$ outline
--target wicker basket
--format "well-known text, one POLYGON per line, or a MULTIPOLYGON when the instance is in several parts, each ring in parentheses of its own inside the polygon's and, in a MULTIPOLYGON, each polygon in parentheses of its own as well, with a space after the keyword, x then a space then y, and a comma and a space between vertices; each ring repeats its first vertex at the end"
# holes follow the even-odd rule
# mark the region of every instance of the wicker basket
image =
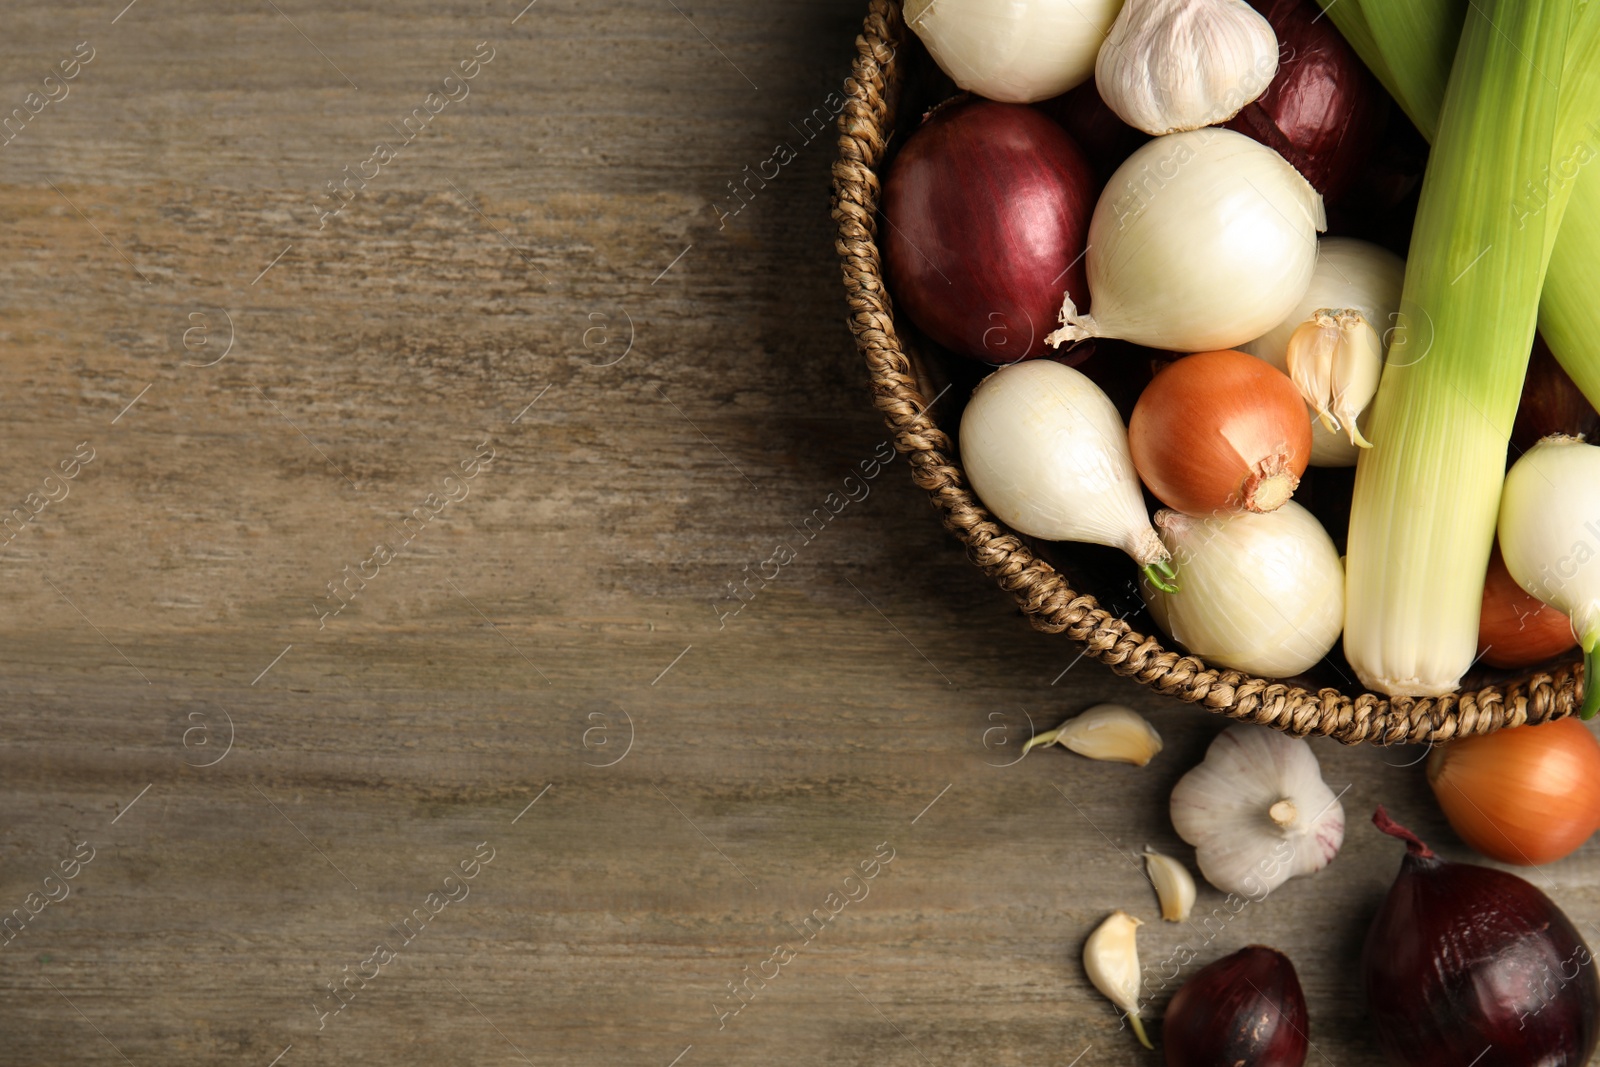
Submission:
POLYGON ((970 492, 948 437, 928 409, 948 383, 951 368, 918 356, 915 330, 897 332, 876 242, 880 168, 897 131, 896 117, 908 60, 899 54, 908 42, 899 0, 870 0, 840 125, 839 158, 833 166, 835 217, 851 328, 870 371, 874 401, 893 432, 895 447, 908 459, 916 484, 927 491, 947 528, 965 545, 971 560, 1011 594, 1036 630, 1066 633, 1092 657, 1158 691, 1239 720, 1270 726, 1297 735, 1325 735, 1346 743, 1423 743, 1566 716, 1577 710, 1581 668, 1570 662, 1531 674, 1472 677, 1481 684, 1443 698, 1389 698, 1374 694, 1255 678, 1238 671, 1214 669, 1195 657, 1180 655, 1128 624, 1129 611, 1115 616, 1090 595, 1076 590, 1065 571, 1081 581, 1075 557, 1094 552, 1038 544, 1004 527, 970 492))

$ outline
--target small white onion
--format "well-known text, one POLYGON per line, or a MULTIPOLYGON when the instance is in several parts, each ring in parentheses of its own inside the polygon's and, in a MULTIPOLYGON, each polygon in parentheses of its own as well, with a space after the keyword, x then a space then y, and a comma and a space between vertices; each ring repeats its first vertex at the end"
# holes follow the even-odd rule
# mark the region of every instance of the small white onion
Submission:
POLYGON ((1241 134, 1226 129, 1208 128, 1158 137, 1136 151, 1114 173, 1096 206, 1090 227, 1086 265, 1093 313, 1080 313, 1070 295, 1063 298, 1061 328, 1047 338, 1053 346, 1094 336, 1123 338, 1146 346, 1182 352, 1228 349, 1258 337, 1283 320, 1305 294, 1317 259, 1317 233, 1326 227, 1323 201, 1317 192, 1280 154, 1241 134))
POLYGON ((980 382, 967 405, 960 426, 959 452, 969 481, 986 507, 1005 523, 1024 534, 1050 540, 1089 542, 1123 549, 1143 567, 1171 576, 1164 564, 1169 555, 1150 524, 1128 448, 1126 431, 1112 402, 1092 381, 1076 370, 1050 360, 1031 360, 1003 367, 980 382))
POLYGON ((1309 669, 1331 651, 1342 629, 1344 610, 1344 573, 1337 549, 1316 518, 1293 500, 1266 514, 1244 512, 1202 519, 1163 510, 1155 522, 1180 574, 1181 591, 1171 595, 1146 584, 1145 601, 1158 624, 1176 641, 1207 662, 1270 678, 1290 677, 1309 669))
POLYGON ((1060 95, 1092 77, 1098 52, 1122 6, 1122 0, 906 0, 904 16, 941 69, 961 88, 1001 102, 1029 103, 1060 95))
MULTIPOLYGON (((1290 337, 1317 309, 1340 308, 1360 311, 1385 342, 1398 313, 1404 278, 1405 260, 1378 246, 1358 239, 1343 237, 1324 237, 1319 240, 1316 265, 1306 292, 1282 321, 1254 340, 1236 346, 1287 373, 1286 351, 1290 337)), ((1313 443, 1310 465, 1320 467, 1354 467, 1361 449, 1351 442, 1344 432, 1327 429, 1312 413, 1313 443)))

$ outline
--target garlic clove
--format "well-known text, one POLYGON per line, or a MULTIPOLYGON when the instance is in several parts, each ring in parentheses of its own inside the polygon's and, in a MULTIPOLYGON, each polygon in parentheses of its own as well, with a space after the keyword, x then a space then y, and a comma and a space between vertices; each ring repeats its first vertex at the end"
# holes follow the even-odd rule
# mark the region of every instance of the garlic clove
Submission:
POLYGON ((1356 422, 1375 394, 1383 364, 1383 345, 1375 329, 1357 309, 1317 309, 1289 338, 1285 359, 1291 379, 1328 431, 1344 428, 1353 446, 1371 447, 1356 422))
POLYGON ((1126 1015, 1139 1041, 1148 1049, 1154 1048, 1145 1032, 1138 1013, 1141 978, 1136 942, 1136 931, 1142 921, 1118 909, 1094 931, 1085 943, 1083 955, 1084 966, 1093 985, 1126 1015))
POLYGON ((1259 900, 1290 878, 1316 872, 1333 859, 1343 842, 1345 819, 1339 799, 1323 781, 1317 759, 1306 742, 1264 727, 1236 725, 1221 733, 1208 748, 1205 759, 1178 782, 1171 795, 1170 814, 1179 836, 1196 847, 1196 860, 1203 877, 1219 889, 1259 900))
POLYGON ((1177 859, 1158 853, 1147 846, 1143 854, 1146 862, 1146 871, 1156 891, 1161 906, 1162 918, 1167 921, 1180 922, 1188 919, 1196 898, 1196 884, 1186 867, 1177 859))
POLYGON ((1090 708, 1054 729, 1038 734, 1025 744, 1024 752, 1036 746, 1059 744, 1081 755, 1098 760, 1129 763, 1138 766, 1145 766, 1163 747, 1161 737, 1150 723, 1130 708, 1113 704, 1102 704, 1090 708))
POLYGON ((1096 58, 1096 86, 1108 106, 1129 124, 1156 136, 1226 122, 1265 91, 1277 72, 1279 45, 1270 23, 1243 0, 1126 0, 1096 58))

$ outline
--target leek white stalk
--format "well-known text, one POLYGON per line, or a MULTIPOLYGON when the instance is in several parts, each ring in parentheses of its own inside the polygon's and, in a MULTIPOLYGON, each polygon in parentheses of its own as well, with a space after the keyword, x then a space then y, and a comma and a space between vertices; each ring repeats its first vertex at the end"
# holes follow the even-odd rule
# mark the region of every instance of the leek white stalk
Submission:
POLYGON ((1283 320, 1307 291, 1317 260, 1317 233, 1326 226, 1322 196, 1276 151, 1231 130, 1208 128, 1156 138, 1132 154, 1113 175, 1097 203, 1090 225, 1086 266, 1093 314, 1080 312, 1070 294, 1064 297, 1060 317, 1063 326, 1046 339, 1052 346, 1096 336, 1113 337, 1171 351, 1194 352, 1232 348, 1263 334, 1283 320))
POLYGON ((1502 554, 1511 577, 1531 595, 1569 615, 1585 656, 1583 719, 1592 718, 1600 706, 1600 679, 1596 679, 1597 648, 1600 644, 1600 447, 1583 443, 1579 438, 1557 436, 1542 440, 1519 459, 1507 475, 1501 498, 1498 532, 1502 554))
MULTIPOLYGON (((1289 342, 1299 328, 1322 310, 1346 310, 1358 313, 1373 330, 1379 342, 1380 363, 1370 382, 1375 390, 1381 370, 1381 352, 1399 309, 1404 276, 1404 261, 1387 250, 1365 241, 1343 237, 1322 237, 1318 244, 1317 262, 1305 294, 1284 319, 1259 337, 1239 346, 1241 350, 1261 358, 1292 377, 1287 356, 1289 342)), ((1339 430, 1327 428, 1318 417, 1311 397, 1307 398, 1313 424, 1312 467, 1354 467, 1361 450, 1349 435, 1347 426, 1356 426, 1354 420, 1343 419, 1339 430)))
POLYGON ((1155 522, 1183 577, 1182 593, 1171 594, 1146 586, 1145 600, 1157 623, 1189 652, 1211 663, 1275 679, 1302 673, 1322 659, 1337 643, 1344 612, 1344 574, 1336 547, 1313 515, 1292 501, 1267 514, 1244 512, 1199 519, 1163 509, 1155 522))
POLYGON ((917 34, 941 69, 961 88, 1001 102, 1029 103, 1060 95, 1093 76, 1097 54, 1121 7, 1122 0, 934 0, 907 0, 903 11, 906 24, 917 34))
POLYGON ((1126 550, 1157 588, 1173 588, 1169 553, 1151 526, 1129 451, 1125 428, 1111 400, 1082 373, 1050 360, 1032 360, 1002 368, 984 379, 975 390, 962 417, 959 445, 963 465, 973 489, 987 508, 1002 521, 1022 533, 1049 540, 1096 543, 1126 550))
POLYGON ((1096 85, 1105 104, 1128 124, 1154 136, 1224 123, 1265 91, 1278 69, 1279 45, 1271 23, 1242 0, 1127 0, 1099 51, 1095 67, 1096 85))
MULTIPOLYGON (((1469 5, 1431 151, 1412 237, 1400 321, 1366 431, 1373 445, 1358 462, 1349 532, 1345 655, 1364 685, 1394 696, 1440 696, 1453 692, 1476 656, 1482 588, 1499 512, 1507 443, 1531 347, 1541 286, 1572 187, 1561 165, 1600 105, 1600 63, 1595 62, 1600 7, 1561 0, 1484 0, 1469 5), (1528 188, 1548 191, 1538 212, 1520 213, 1517 207, 1528 188)), ((1389 41, 1388 20, 1406 5, 1375 4, 1367 12, 1378 40, 1389 41)))

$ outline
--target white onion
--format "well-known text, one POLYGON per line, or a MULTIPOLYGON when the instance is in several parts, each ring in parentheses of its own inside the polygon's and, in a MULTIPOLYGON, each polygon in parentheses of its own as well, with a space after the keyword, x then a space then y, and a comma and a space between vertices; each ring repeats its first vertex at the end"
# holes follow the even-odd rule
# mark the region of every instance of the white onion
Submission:
MULTIPOLYGON (((1289 339, 1297 328, 1321 308, 1344 308, 1359 311, 1385 341, 1398 313, 1406 265, 1401 258, 1375 244, 1348 237, 1324 237, 1319 240, 1317 261, 1306 292, 1284 319, 1261 336, 1238 347, 1287 373, 1286 352, 1289 339)), ((1345 432, 1328 429, 1312 414, 1313 432, 1312 467, 1354 467, 1361 449, 1351 442, 1345 432)))
POLYGON ((1209 128, 1158 137, 1137 150, 1115 172, 1097 203, 1090 227, 1086 266, 1093 313, 1080 313, 1069 294, 1062 302, 1061 327, 1047 339, 1053 346, 1094 336, 1121 338, 1152 347, 1189 353, 1231 348, 1257 337, 1282 321, 1304 295, 1317 259, 1316 234, 1326 226, 1322 197, 1281 155, 1238 132, 1209 128))
POLYGON ((917 33, 940 68, 961 88, 1000 102, 1029 103, 1060 95, 1092 77, 1098 51, 1122 6, 1122 0, 906 0, 904 11, 905 22, 917 33))
POLYGON ((1211 663, 1275 679, 1302 673, 1327 655, 1339 638, 1344 614, 1344 571, 1336 548, 1316 518, 1292 500, 1268 514, 1244 512, 1202 520, 1163 510, 1155 520, 1181 574, 1181 591, 1170 595, 1147 585, 1144 598, 1157 623, 1189 652, 1211 663))
POLYGON ((1147 570, 1170 576, 1165 564, 1169 554, 1151 526, 1128 449, 1126 431, 1111 400, 1082 373, 1050 360, 1031 360, 1004 367, 984 379, 975 390, 962 416, 959 445, 962 462, 972 487, 987 508, 1008 525, 1024 534, 1045 539, 1095 543, 1123 549, 1147 570))

